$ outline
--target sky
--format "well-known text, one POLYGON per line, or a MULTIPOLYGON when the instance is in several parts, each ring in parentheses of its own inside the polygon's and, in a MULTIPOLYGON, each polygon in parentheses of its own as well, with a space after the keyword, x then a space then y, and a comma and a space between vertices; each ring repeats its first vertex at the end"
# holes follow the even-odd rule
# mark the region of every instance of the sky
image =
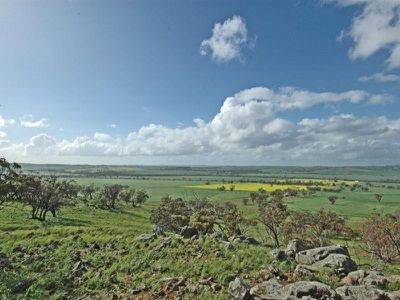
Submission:
POLYGON ((1 0, 0 8, 0 155, 17 162, 79 164, 260 165, 373 165, 400 164, 400 0, 261 0, 247 1, 225 0, 167 0, 97 1, 65 0, 1 0))

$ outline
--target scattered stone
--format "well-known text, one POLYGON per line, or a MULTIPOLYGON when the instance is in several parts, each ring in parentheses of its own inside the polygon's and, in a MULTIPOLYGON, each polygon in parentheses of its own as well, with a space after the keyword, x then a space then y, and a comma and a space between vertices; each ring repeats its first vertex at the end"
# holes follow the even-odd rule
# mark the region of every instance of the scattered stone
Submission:
POLYGON ((285 251, 286 256, 290 259, 295 259, 296 254, 302 251, 309 249, 304 241, 298 239, 294 239, 290 241, 289 242, 285 251))
POLYGON ((172 241, 172 238, 171 237, 167 237, 162 239, 159 245, 152 250, 152 253, 157 253, 164 249, 166 247, 170 245, 172 241))
POLYGON ((261 245, 259 244, 261 243, 252 237, 247 236, 243 235, 236 235, 229 238, 230 243, 231 242, 241 242, 246 243, 250 245, 261 245))
POLYGON ((135 239, 135 241, 144 242, 148 241, 153 240, 157 237, 156 236, 155 234, 142 234, 138 236, 135 239))
POLYGON ((319 282, 313 281, 297 281, 299 282, 292 283, 284 287, 282 294, 282 299, 327 299, 325 300, 332 299, 339 300, 340 298, 336 292, 329 286, 319 282))
POLYGON ((273 300, 278 299, 282 299, 283 285, 279 283, 280 282, 276 279, 274 278, 256 285, 250 289, 250 295, 255 298, 258 299, 273 300))
POLYGON ((349 254, 347 248, 343 246, 327 246, 325 247, 319 247, 298 252, 295 259, 297 263, 302 264, 310 265, 316 262, 324 259, 330 255, 331 254, 340 254, 344 255, 349 256, 349 254))
POLYGON ((229 285, 228 289, 229 295, 229 299, 234 300, 249 300, 251 299, 250 294, 250 288, 248 284, 243 281, 238 277, 236 277, 235 280, 230 282, 229 285))
POLYGON ((391 300, 400 300, 400 290, 396 291, 393 291, 389 293, 389 298, 390 296, 391 300))
POLYGON ((345 285, 362 285, 360 284, 368 285, 372 285, 384 288, 389 282, 388 278, 385 277, 381 272, 375 271, 357 270, 359 271, 355 271, 351 272, 345 277, 341 280, 341 283, 345 285))
POLYGON ((153 229, 152 230, 154 235, 159 236, 164 236, 165 234, 165 232, 163 228, 157 225, 153 225, 153 229))
POLYGON ((198 230, 194 227, 189 226, 185 226, 181 228, 180 234, 185 238, 192 238, 194 236, 198 236, 198 230))
POLYGON ((235 250, 235 248, 233 244, 231 242, 227 241, 222 241, 221 244, 228 250, 235 250))
POLYGON ((273 249, 270 253, 273 258, 280 261, 286 260, 287 257, 285 251, 280 249, 273 249))
POLYGON ((325 258, 319 261, 315 262, 312 266, 318 268, 327 268, 331 269, 340 277, 345 277, 349 272, 354 271, 358 268, 357 267, 356 263, 348 256, 343 254, 339 254, 333 253, 335 254, 330 254, 325 258))
POLYGON ((372 286, 363 285, 359 285, 357 286, 343 286, 336 289, 336 292, 341 296, 343 300, 390 300, 390 296, 387 293, 372 286))
POLYGON ((304 277, 309 277, 313 275, 313 274, 317 272, 317 269, 311 266, 305 265, 300 265, 302 264, 298 265, 297 265, 294 271, 297 277, 303 278, 304 277))

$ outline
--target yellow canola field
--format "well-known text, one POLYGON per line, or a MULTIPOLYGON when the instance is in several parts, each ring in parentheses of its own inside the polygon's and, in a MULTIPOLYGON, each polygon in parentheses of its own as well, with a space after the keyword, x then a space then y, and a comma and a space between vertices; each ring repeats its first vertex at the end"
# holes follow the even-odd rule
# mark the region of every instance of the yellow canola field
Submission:
POLYGON ((267 192, 271 192, 279 189, 282 190, 289 189, 306 190, 307 188, 306 186, 302 185, 292 185, 278 184, 274 184, 250 183, 232 183, 234 184, 227 183, 225 184, 219 183, 217 184, 202 185, 190 186, 184 186, 187 188, 191 188, 210 189, 215 190, 221 186, 225 186, 226 190, 229 190, 232 185, 236 186, 235 187, 234 190, 237 191, 257 191, 261 188, 267 191, 267 192))

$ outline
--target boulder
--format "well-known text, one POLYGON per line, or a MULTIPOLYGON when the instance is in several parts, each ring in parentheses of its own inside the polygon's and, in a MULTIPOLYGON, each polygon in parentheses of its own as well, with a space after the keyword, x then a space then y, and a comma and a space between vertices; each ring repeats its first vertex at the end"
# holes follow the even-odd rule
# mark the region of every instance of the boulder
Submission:
POLYGON ((236 277, 235 280, 230 282, 228 287, 229 299, 236 300, 247 300, 251 299, 250 292, 250 288, 248 284, 243 281, 238 277, 236 277))
POLYGON ((301 251, 296 254, 296 258, 295 259, 297 263, 302 264, 310 265, 316 262, 324 259, 330 255, 331 254, 340 254, 344 255, 349 256, 349 254, 347 248, 343 246, 332 246, 320 247, 301 251))
POLYGON ((279 281, 274 278, 267 281, 261 282, 263 283, 258 284, 251 288, 250 293, 251 296, 257 299, 273 300, 278 299, 282 299, 283 285, 279 283, 279 281))
POLYGON ((297 265, 294 271, 295 275, 300 278, 312 276, 313 274, 317 272, 317 269, 311 266, 305 265, 300 265, 302 264, 298 265, 297 265))
POLYGON ((362 285, 360 284, 368 285, 372 285, 380 287, 384 287, 388 284, 389 280, 380 272, 375 271, 357 270, 359 271, 354 271, 349 273, 346 277, 342 278, 341 283, 345 285, 362 285))
POLYGON ((393 291, 389 293, 389 296, 391 300, 400 300, 400 290, 396 291, 393 291))
POLYGON ((335 253, 329 255, 325 258, 319 261, 315 262, 312 266, 318 269, 319 268, 326 268, 330 269, 336 273, 339 277, 345 277, 349 272, 354 271, 358 268, 357 267, 356 263, 348 256, 343 254, 335 254, 335 253))
POLYGON ((286 254, 284 250, 278 249, 273 249, 270 253, 273 258, 280 261, 286 260, 286 254))
POLYGON ((356 286, 343 286, 336 289, 336 292, 341 296, 343 300, 391 300, 390 295, 383 291, 376 288, 372 286, 363 285, 360 285, 356 286))
POLYGON ((282 299, 326 299, 326 300, 330 299, 341 300, 336 291, 329 286, 319 282, 313 281, 297 281, 299 282, 292 283, 284 287, 282 293, 282 299))
POLYGON ((193 236, 197 236, 199 234, 197 229, 195 227, 187 226, 183 226, 180 231, 180 235, 181 235, 185 238, 192 238, 193 236))
POLYGON ((286 256, 291 259, 295 259, 296 254, 302 251, 309 249, 304 241, 298 239, 294 239, 290 241, 289 242, 285 251, 286 256))

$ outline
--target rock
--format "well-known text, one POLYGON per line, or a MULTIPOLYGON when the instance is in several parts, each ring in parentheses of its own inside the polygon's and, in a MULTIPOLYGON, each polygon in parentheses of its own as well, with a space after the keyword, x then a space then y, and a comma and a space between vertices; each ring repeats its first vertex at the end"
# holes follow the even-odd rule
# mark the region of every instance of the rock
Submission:
POLYGON ((171 237, 167 237, 162 239, 159 245, 152 250, 151 254, 157 253, 164 249, 166 247, 170 245, 172 241, 172 238, 171 237))
POLYGON ((164 236, 165 234, 165 232, 163 228, 157 225, 153 225, 152 231, 154 235, 159 236, 164 236))
POLYGON ((145 242, 148 241, 153 240, 157 237, 156 236, 155 234, 143 234, 139 235, 139 236, 135 238, 135 241, 145 242))
POLYGON ((181 228, 180 234, 185 238, 190 238, 194 236, 198 236, 198 230, 194 227, 189 226, 185 226, 181 228))
POLYGON ((357 267, 356 263, 348 256, 343 254, 338 254, 334 253, 327 256, 327 257, 322 260, 316 262, 311 266, 318 268, 327 268, 331 269, 340 277, 345 277, 349 272, 354 271, 358 268, 357 267))
POLYGON ((328 286, 322 283, 314 281, 299 281, 294 283, 289 284, 283 288, 282 299, 327 299, 325 300, 331 299, 335 299, 339 300, 341 298, 337 294, 335 290, 328 286))
POLYGON ((270 253, 273 258, 280 261, 286 260, 287 257, 284 250, 278 249, 273 249, 270 253))
POLYGON ((236 277, 235 280, 230 282, 228 287, 229 299, 234 300, 247 300, 251 299, 250 296, 250 288, 248 284, 243 281, 238 277, 236 277))
POLYGON ((396 291, 393 291, 389 293, 389 296, 391 300, 400 300, 400 290, 396 291))
POLYGON ((380 287, 385 287, 389 282, 389 280, 380 272, 375 271, 357 270, 359 271, 354 271, 349 273, 346 277, 342 278, 341 283, 345 285, 362 285, 360 284, 368 285, 372 285, 380 287))
POLYGON ((387 293, 372 286, 360 285, 356 286, 343 286, 336 289, 336 292, 341 296, 343 300, 390 300, 390 296, 387 293))
POLYGON ((229 241, 234 242, 241 242, 246 243, 252 245, 260 245, 260 242, 253 238, 245 235, 237 235, 229 238, 229 241))
POLYGON ((370 271, 367 277, 365 277, 362 283, 366 285, 372 285, 383 288, 389 283, 388 279, 385 276, 384 277, 382 273, 374 271, 370 271))
POLYGON ((279 281, 274 278, 256 285, 250 289, 250 295, 255 298, 258 299, 273 300, 278 299, 282 299, 282 297, 283 285, 279 283, 279 281))
POLYGON ((340 254, 344 255, 349 256, 349 254, 347 248, 343 246, 327 246, 325 247, 320 247, 301 251, 296 254, 296 258, 295 258, 297 263, 302 264, 310 265, 316 262, 324 259, 327 257, 331 254, 340 254))
POLYGON ((305 243, 304 241, 298 239, 294 239, 290 241, 289 242, 285 251, 286 256, 291 259, 295 259, 296 254, 302 251, 309 249, 305 243))
POLYGON ((305 265, 300 265, 302 264, 298 265, 297 265, 294 271, 295 275, 301 278, 306 277, 312 276, 316 271, 317 273, 317 269, 311 266, 305 265))
POLYGON ((235 250, 235 248, 231 242, 227 241, 222 241, 221 244, 228 250, 235 250))

